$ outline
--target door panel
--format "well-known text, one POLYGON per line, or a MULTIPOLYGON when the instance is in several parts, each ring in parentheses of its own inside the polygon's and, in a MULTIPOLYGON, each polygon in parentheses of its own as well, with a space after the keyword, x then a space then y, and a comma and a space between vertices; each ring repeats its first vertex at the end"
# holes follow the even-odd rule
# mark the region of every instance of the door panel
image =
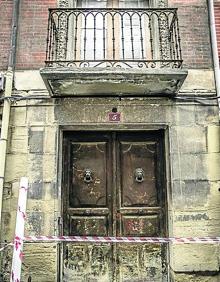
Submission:
MULTIPOLYGON (((118 186, 121 195, 118 199, 119 227, 119 236, 140 236, 159 237, 165 235, 163 228, 164 201, 161 196, 162 196, 158 173, 158 163, 163 161, 160 158, 160 149, 161 143, 159 139, 147 136, 146 134, 119 134, 118 139, 119 146, 118 155, 118 167, 120 167, 118 186)), ((118 244, 117 254, 119 263, 118 268, 118 281, 135 282, 158 282, 167 281, 165 265, 165 252, 164 247, 160 244, 118 244)))
POLYGON ((157 197, 157 193, 155 177, 155 149, 156 145, 155 143, 131 142, 124 142, 120 142, 121 166, 121 171, 122 206, 125 207, 140 206, 138 207, 149 206, 154 206, 158 204, 157 197))
POLYGON ((108 232, 107 227, 108 227, 107 218, 106 216, 71 216, 70 221, 71 230, 70 231, 71 235, 76 235, 83 236, 81 235, 100 236, 107 236, 108 232))
POLYGON ((163 259, 164 255, 163 246, 160 244, 128 244, 130 245, 123 244, 119 244, 118 249, 118 253, 117 253, 119 264, 119 274, 118 281, 122 282, 155 282, 168 281, 166 276, 166 272, 164 268, 164 263, 163 259))
POLYGON ((149 237, 158 236, 158 234, 160 230, 160 224, 159 220, 158 215, 152 215, 138 216, 134 215, 130 216, 131 215, 124 215, 126 216, 122 216, 122 232, 123 236, 138 236, 138 237, 142 236, 149 237))
POLYGON ((96 235, 103 234, 100 236, 107 236, 109 233, 109 221, 111 221, 111 211, 110 207, 111 203, 111 198, 109 197, 110 191, 109 182, 110 162, 107 162, 109 146, 110 144, 104 136, 98 136, 92 135, 86 139, 84 135, 82 135, 77 137, 69 142, 70 150, 70 167, 68 191, 68 200, 65 207, 67 215, 69 216, 69 223, 66 227, 65 233, 71 235, 96 235))
POLYGON ((75 143, 71 143, 72 165, 72 185, 70 186, 69 197, 69 204, 71 208, 82 207, 105 207, 107 203, 106 198, 107 194, 106 161, 106 151, 107 147, 106 143, 102 142, 84 143, 77 143, 73 142, 75 143))
MULTIPOLYGON (((64 139, 64 180, 66 177, 66 189, 67 193, 64 196, 63 210, 64 216, 64 235, 76 235, 107 236, 112 234, 111 207, 111 190, 109 177, 111 173, 111 161, 109 160, 110 148, 109 135, 101 134, 72 134, 64 139)), ((91 281, 102 282, 112 281, 112 246, 109 244, 79 244, 65 243, 63 246, 63 273, 62 282, 76 281, 83 282, 91 281)))
MULTIPOLYGON (((64 184, 63 199, 64 235, 95 236, 144 236, 159 237, 165 235, 165 192, 161 181, 163 172, 162 147, 162 137, 153 133, 147 134, 142 132, 128 133, 106 133, 102 132, 90 133, 79 133, 75 132, 66 134, 64 141, 64 184)), ((78 244, 64 243, 63 248, 63 281, 96 281, 133 282, 137 281, 162 282, 167 282, 166 255, 166 248, 160 244, 114 244, 98 244, 90 243, 78 244)))
POLYGON ((74 281, 81 282, 108 282, 112 281, 112 246, 109 244, 85 244, 77 244, 65 243, 63 247, 64 251, 63 274, 61 280, 63 282, 70 282, 74 281))

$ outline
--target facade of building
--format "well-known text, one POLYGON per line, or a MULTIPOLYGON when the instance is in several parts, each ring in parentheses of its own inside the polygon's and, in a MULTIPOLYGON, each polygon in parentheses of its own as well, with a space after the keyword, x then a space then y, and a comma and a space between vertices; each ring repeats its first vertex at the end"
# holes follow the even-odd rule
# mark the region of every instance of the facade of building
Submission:
MULTIPOLYGON (((1 138, 0 191, 2 196, 1 215, 1 242, 12 242, 14 237, 20 177, 25 176, 29 182, 25 231, 26 236, 52 235, 162 237, 193 237, 220 236, 220 151, 219 115, 210 30, 210 12, 207 0, 80 0, 54 0, 16 1, 6 0, 0 2, 0 85, 5 85, 0 95, 1 138)), ((219 265, 219 245, 200 243, 183 244, 145 243, 77 243, 25 242, 21 281, 51 282, 60 281, 175 282, 220 282, 219 265)), ((12 250, 10 246, 1 252, 1 281, 9 281, 12 257, 12 250)))

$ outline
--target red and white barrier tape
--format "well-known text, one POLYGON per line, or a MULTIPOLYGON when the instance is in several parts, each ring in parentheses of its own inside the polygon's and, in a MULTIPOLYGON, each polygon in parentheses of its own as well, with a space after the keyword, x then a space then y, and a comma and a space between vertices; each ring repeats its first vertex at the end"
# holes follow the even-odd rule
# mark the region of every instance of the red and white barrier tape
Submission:
POLYGON ((192 243, 220 243, 220 237, 186 237, 188 238, 182 237, 172 237, 168 238, 152 237, 111 237, 89 236, 28 236, 22 238, 23 241, 34 242, 44 241, 47 242, 85 242, 90 243, 88 242, 99 243, 144 243, 185 243, 183 244, 192 243))

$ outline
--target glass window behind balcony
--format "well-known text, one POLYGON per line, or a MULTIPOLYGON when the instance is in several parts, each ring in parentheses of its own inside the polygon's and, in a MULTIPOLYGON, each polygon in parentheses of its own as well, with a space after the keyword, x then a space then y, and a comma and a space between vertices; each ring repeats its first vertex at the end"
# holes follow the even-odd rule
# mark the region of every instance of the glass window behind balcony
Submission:
POLYGON ((122 8, 145 8, 149 7, 149 1, 143 0, 136 0, 138 1, 132 0, 119 0, 119 7, 122 8))
POLYGON ((77 7, 80 8, 106 8, 107 6, 107 2, 109 1, 105 0, 107 1, 102 0, 104 1, 94 0, 78 0, 77 3, 77 7))
POLYGON ((123 16, 117 15, 113 18, 109 15, 104 18, 102 13, 98 14, 94 17, 94 13, 90 13, 89 8, 96 8, 117 7, 126 9, 131 8, 145 8, 149 7, 149 1, 143 0, 133 1, 135 0, 114 0, 108 1, 86 0, 77 1, 77 7, 82 8, 88 8, 88 11, 85 17, 81 19, 80 53, 79 58, 82 60, 104 60, 110 58, 114 60, 134 59, 147 58, 143 51, 144 47, 144 43, 141 44, 140 39, 144 40, 146 33, 140 33, 144 30, 146 30, 146 23, 140 21, 138 14, 133 15, 131 19, 129 14, 123 16), (142 24, 142 31, 140 28, 140 24, 142 24))
POLYGON ((118 8, 144 8, 149 7, 149 0, 77 0, 79 1, 75 1, 74 7, 83 8, 105 8, 109 7, 118 8))
POLYGON ((152 59, 153 57, 152 40, 151 40, 154 30, 154 16, 152 17, 150 23, 148 15, 140 12, 129 10, 131 8, 141 9, 150 7, 154 1, 146 0, 108 0, 104 1, 96 0, 78 0, 73 3, 73 7, 86 9, 70 14, 69 21, 67 48, 67 59, 77 61, 123 61, 128 60, 128 61, 152 59), (106 11, 105 8, 122 8, 126 11, 106 11))
MULTIPOLYGON (((121 22, 120 26, 120 30, 119 33, 122 33, 122 24, 123 24, 124 42, 121 42, 120 54, 120 58, 123 59, 141 59, 139 58, 145 59, 146 55, 143 49, 146 49, 144 45, 145 45, 146 40, 146 22, 143 21, 144 17, 143 17, 141 21, 138 12, 131 17, 131 15, 126 14, 123 18, 123 23, 121 22), (143 43, 141 46, 141 37, 143 39, 143 43), (140 29, 140 25, 142 25, 141 27, 140 29)), ((139 1, 131 0, 119 0, 119 7, 127 9, 132 8, 145 8, 149 7, 149 1, 143 0, 137 0, 139 1)))

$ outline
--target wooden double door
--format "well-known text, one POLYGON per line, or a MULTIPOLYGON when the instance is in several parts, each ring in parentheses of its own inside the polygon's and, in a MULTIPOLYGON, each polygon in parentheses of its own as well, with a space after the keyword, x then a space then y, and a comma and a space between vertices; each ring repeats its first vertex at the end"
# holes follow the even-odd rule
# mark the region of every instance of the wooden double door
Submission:
MULTIPOLYGON (((161 132, 120 132, 66 132, 64 136, 63 175, 63 216, 64 224, 63 235, 112 236, 164 236, 166 232, 165 191, 163 183, 164 175, 163 137, 161 132)), ((163 244, 105 243, 64 243, 62 257, 62 281, 105 282, 117 281, 136 282, 162 282, 167 281, 167 271, 166 248, 163 244)))

